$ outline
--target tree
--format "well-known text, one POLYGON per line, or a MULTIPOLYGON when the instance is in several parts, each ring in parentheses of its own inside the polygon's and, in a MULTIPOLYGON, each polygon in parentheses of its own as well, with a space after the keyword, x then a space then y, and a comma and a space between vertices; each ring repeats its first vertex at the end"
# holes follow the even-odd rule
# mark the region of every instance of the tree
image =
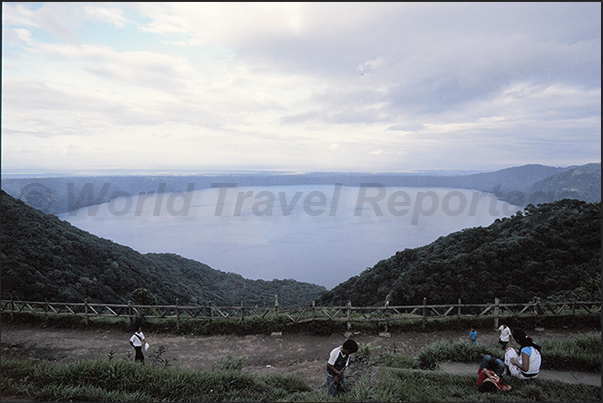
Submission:
POLYGON ((137 305, 157 305, 157 300, 156 296, 151 293, 148 289, 144 288, 138 288, 131 292, 132 298, 137 305))

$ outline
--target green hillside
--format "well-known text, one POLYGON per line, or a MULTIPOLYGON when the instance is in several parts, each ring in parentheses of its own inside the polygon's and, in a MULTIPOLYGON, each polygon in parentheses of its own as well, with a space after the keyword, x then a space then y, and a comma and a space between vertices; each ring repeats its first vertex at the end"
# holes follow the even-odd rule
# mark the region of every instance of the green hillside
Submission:
POLYGON ((547 298, 554 297, 601 298, 601 235, 600 204, 566 199, 536 207, 530 205, 512 217, 497 220, 491 226, 466 229, 440 238, 427 246, 402 251, 338 285, 316 303, 324 305, 343 305, 349 300, 354 306, 382 305, 388 296, 392 305, 421 304, 424 297, 432 304, 456 302, 460 298, 464 304, 490 302, 499 297, 503 302, 526 302, 534 297, 547 298))
POLYGON ((174 304, 178 300, 180 304, 199 304, 238 305, 242 302, 252 305, 273 306, 276 293, 279 297, 279 303, 284 306, 308 305, 327 291, 324 287, 292 280, 248 280, 237 274, 221 272, 201 263, 172 254, 142 254, 130 248, 93 235, 51 215, 32 208, 2 191, 1 196, 1 220, 2 224, 1 243, 1 290, 3 300, 11 298, 34 301, 83 302, 87 297, 92 302, 115 303, 125 303, 132 298, 131 293, 138 288, 145 288, 155 295, 159 303, 174 304))

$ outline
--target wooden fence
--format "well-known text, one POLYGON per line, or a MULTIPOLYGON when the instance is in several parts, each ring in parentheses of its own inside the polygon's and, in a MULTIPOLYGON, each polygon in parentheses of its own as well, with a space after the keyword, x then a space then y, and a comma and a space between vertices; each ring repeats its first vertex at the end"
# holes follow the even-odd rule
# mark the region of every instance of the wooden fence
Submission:
POLYGON ((352 306, 350 302, 343 306, 317 306, 280 308, 277 296, 273 307, 246 306, 242 303, 234 306, 215 306, 210 303, 204 306, 158 305, 110 304, 82 302, 76 303, 1 300, 1 312, 11 314, 31 313, 49 316, 68 316, 83 317, 88 325, 89 318, 98 317, 125 318, 131 322, 139 318, 169 319, 175 320, 178 328, 183 320, 202 320, 210 322, 222 320, 237 320, 244 324, 245 320, 255 318, 281 321, 287 324, 293 324, 314 321, 333 321, 346 322, 349 330, 353 322, 379 322, 385 325, 386 332, 390 324, 397 321, 422 320, 437 318, 492 318, 497 328, 499 319, 511 317, 532 316, 578 316, 586 314, 601 313, 601 301, 534 302, 522 303, 501 303, 497 298, 494 303, 476 304, 462 304, 460 300, 455 304, 428 305, 425 298, 422 305, 391 306, 387 300, 383 306, 361 307, 352 306))

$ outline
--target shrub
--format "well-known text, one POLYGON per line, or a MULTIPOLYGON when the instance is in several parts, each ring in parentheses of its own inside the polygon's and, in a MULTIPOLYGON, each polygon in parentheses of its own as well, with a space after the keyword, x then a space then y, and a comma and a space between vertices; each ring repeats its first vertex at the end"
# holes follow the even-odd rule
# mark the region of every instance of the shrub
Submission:
POLYGON ((216 370, 227 371, 240 371, 242 370, 247 359, 245 356, 241 357, 235 357, 230 354, 226 355, 228 356, 223 357, 216 363, 212 364, 212 369, 216 370))

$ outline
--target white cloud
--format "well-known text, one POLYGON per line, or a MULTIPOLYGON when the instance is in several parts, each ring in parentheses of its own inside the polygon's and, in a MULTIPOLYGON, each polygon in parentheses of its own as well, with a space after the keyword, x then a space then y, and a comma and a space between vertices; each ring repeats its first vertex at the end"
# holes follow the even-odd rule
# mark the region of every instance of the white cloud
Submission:
POLYGON ((120 28, 123 28, 128 25, 134 22, 128 19, 124 15, 124 10, 119 8, 111 7, 107 7, 89 4, 84 6, 85 17, 91 20, 106 23, 112 24, 120 28))
POLYGON ((356 68, 357 71, 363 74, 366 72, 368 72, 373 70, 377 70, 381 68, 387 64, 384 58, 380 57, 374 58, 376 59, 366 61, 366 62, 360 65, 356 68))
POLYGON ((53 144, 81 142, 82 159, 72 153, 61 159, 43 152, 39 165, 102 163, 89 139, 121 142, 120 146, 111 147, 117 165, 122 161, 156 164, 268 166, 274 169, 386 170, 443 169, 488 169, 520 162, 557 164, 573 159, 578 164, 600 158, 600 3, 437 3, 144 3, 4 3, 3 144, 18 150, 9 162, 14 165, 33 139, 45 150, 65 150, 53 144), (576 153, 571 158, 564 149, 576 153))

